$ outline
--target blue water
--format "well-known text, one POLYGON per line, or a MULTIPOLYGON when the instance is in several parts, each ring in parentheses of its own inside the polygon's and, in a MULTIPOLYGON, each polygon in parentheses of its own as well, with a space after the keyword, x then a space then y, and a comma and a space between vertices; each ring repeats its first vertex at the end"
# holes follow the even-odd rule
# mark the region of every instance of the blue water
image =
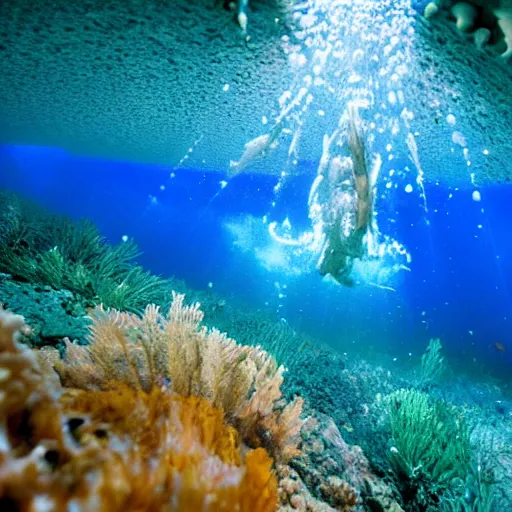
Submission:
POLYGON ((428 213, 417 194, 406 194, 400 186, 392 195, 392 201, 377 203, 380 229, 404 244, 412 255, 411 272, 401 272, 393 281, 394 291, 365 286, 348 289, 323 282, 314 270, 298 277, 285 276, 281 272, 264 270, 252 255, 236 249, 223 223, 249 214, 281 221, 288 216, 295 227, 307 228, 307 193, 315 172, 313 164, 301 177, 290 178, 273 209, 275 176, 240 175, 221 191, 219 183, 227 177, 223 174, 177 170, 173 179, 168 178, 172 169, 159 166, 101 161, 71 155, 56 149, 24 147, 2 147, 0 151, 0 185, 36 200, 57 213, 92 219, 110 242, 118 243, 124 235, 133 237, 143 252, 139 262, 157 274, 182 278, 193 288, 206 288, 210 282, 213 289, 234 301, 241 301, 253 307, 266 307, 295 327, 314 334, 341 351, 375 355, 389 362, 405 362, 423 352, 429 337, 441 337, 449 362, 463 370, 505 378, 510 373, 512 362, 512 238, 510 232, 511 185, 480 188, 481 202, 472 200, 472 185, 456 190, 425 182, 428 213), (276 283, 286 286, 284 297, 279 298, 276 283), (496 341, 503 345, 505 351, 496 350, 496 341))

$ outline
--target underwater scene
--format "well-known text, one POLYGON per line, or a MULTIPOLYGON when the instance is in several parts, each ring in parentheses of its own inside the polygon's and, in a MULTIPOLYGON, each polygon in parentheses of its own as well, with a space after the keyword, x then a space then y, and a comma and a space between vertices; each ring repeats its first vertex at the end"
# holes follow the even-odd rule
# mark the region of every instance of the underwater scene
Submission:
POLYGON ((228 511, 512 512, 512 0, 231 0, 1 0, 0 19, 0 510, 29 512, 228 511))

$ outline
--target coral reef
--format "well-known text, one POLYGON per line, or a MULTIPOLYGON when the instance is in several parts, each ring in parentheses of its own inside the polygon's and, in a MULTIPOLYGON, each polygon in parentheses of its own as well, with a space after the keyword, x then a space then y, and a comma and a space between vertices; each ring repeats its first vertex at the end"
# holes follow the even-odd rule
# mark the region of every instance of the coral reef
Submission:
MULTIPOLYGON (((261 510, 361 511, 440 510, 508 510, 511 498, 508 484, 512 468, 510 451, 512 404, 495 400, 496 390, 453 386, 444 391, 445 380, 414 390, 396 390, 412 383, 421 386, 416 367, 408 374, 392 372, 361 361, 349 361, 284 323, 273 323, 259 314, 241 313, 209 292, 196 292, 194 298, 204 300, 209 326, 217 322, 249 346, 240 345, 214 328, 208 329, 198 303, 186 307, 183 296, 176 293, 168 315, 162 315, 156 306, 148 306, 142 316, 96 307, 86 320, 80 298, 64 291, 12 281, 5 276, 0 282, 0 292, 10 309, 22 311, 32 324, 29 330, 18 316, 1 313, 0 361, 1 389, 10 398, 0 410, 8 444, 0 452, 0 490, 10 501, 0 501, 0 505, 42 503, 59 496, 64 500, 77 499, 81 510, 91 510, 89 491, 100 489, 108 510, 119 510, 131 501, 146 510, 166 510, 160 501, 174 495, 173 487, 158 483, 178 478, 188 484, 179 499, 189 507, 202 508, 186 492, 222 502, 228 495, 244 511, 244 503, 261 504, 261 510), (11 339, 15 329, 17 341, 52 340, 42 335, 50 326, 58 338, 74 331, 79 341, 87 324, 90 332, 87 346, 65 341, 65 355, 51 349, 29 351, 11 339), (291 369, 287 372, 256 344, 260 342, 291 369), (29 476, 36 484, 29 496, 25 485, 29 476), (301 420, 302 400, 297 395, 305 397, 304 409, 310 417, 301 420)), ((441 357, 434 339, 419 365, 427 370, 441 357)))
MULTIPOLYGON (((227 496, 243 510, 249 502, 264 510, 347 510, 359 511, 442 510, 509 510, 511 501, 511 403, 503 400, 497 390, 433 380, 442 358, 437 340, 432 340, 418 368, 398 372, 343 357, 314 339, 260 312, 244 312, 208 291, 186 292, 204 305, 185 306, 183 296, 177 293, 167 316, 151 305, 141 315, 98 308, 86 310, 90 303, 78 294, 13 280, 0 275, 0 297, 5 306, 24 315, 30 329, 16 316, 1 313, 0 387, 10 399, 0 409, 8 444, 0 448, 0 474, 1 506, 47 502, 58 494, 64 500, 77 499, 82 510, 102 510, 91 505, 89 491, 101 489, 108 510, 121 509, 130 500, 148 510, 162 510, 160 500, 167 500, 174 490, 159 483, 178 478, 189 485, 178 498, 189 507, 202 508, 186 492, 222 502, 227 496), (83 343, 85 331, 91 330, 87 346, 67 342, 64 356, 56 350, 27 351, 17 343, 7 343, 18 328, 17 340, 37 345, 56 342, 67 336, 83 343), (29 496, 25 485, 29 477, 38 482, 29 496), (242 345, 220 333, 213 325, 220 325, 242 345), (459 467, 450 466, 454 451, 458 454, 459 467), (420 389, 397 392, 397 388, 413 385, 420 389), (429 453, 445 446, 442 457, 429 453), (257 345, 278 356, 276 361, 257 345), (304 423, 301 414, 303 410, 310 416, 304 423), (165 486, 167 494, 154 493, 165 486)), ((186 291, 186 284, 175 282, 178 289, 186 291)))
POLYGON ((0 312, 0 367, 1 375, 0 415, 3 441, 0 450, 0 500, 3 507, 25 510, 66 510, 71 506, 78 510, 250 510, 273 511, 277 502, 277 482, 271 471, 272 460, 261 447, 242 455, 235 430, 224 424, 223 413, 206 400, 195 397, 180 397, 164 387, 154 387, 148 392, 121 384, 108 391, 88 391, 77 389, 59 389, 47 359, 37 357, 35 353, 23 348, 15 339, 15 332, 24 327, 22 317, 0 312))
POLYGON ((274 510, 277 505, 277 481, 271 470, 272 460, 265 449, 241 450, 241 437, 255 434, 254 424, 263 432, 263 424, 275 429, 272 437, 274 452, 284 459, 296 453, 293 440, 301 426, 299 400, 277 412, 272 410, 282 376, 268 355, 255 349, 248 351, 216 332, 198 332, 199 307, 182 307, 182 296, 175 296, 170 322, 158 331, 156 308, 148 308, 142 320, 115 312, 107 313, 100 310, 92 329, 92 341, 89 350, 69 344, 65 361, 60 361, 57 351, 32 352, 17 343, 15 333, 24 327, 23 318, 4 312, 0 313, 1 417, 3 444, 0 457, 0 489, 4 504, 16 504, 24 510, 44 501, 50 510, 58 510, 72 503, 82 510, 274 510), (178 354, 169 345, 170 338, 178 340, 183 357, 178 363, 187 364, 180 369, 167 357, 178 354), (172 369, 173 385, 166 385, 166 375, 156 373, 166 363, 172 369), (191 354, 202 345, 211 359, 190 360, 191 354), (138 341, 121 338, 121 328, 130 329, 133 336, 143 326, 138 341), (241 424, 240 431, 224 422, 236 412, 241 424), (61 372, 63 389, 57 381, 53 365, 61 372), (80 366, 88 356, 90 365, 80 366), (243 396, 254 387, 254 393, 243 396), (243 373, 246 369, 253 380, 243 373))
POLYGON ((186 307, 183 295, 175 294, 168 315, 162 315, 156 306, 148 306, 141 316, 98 307, 90 312, 89 345, 77 345, 67 341, 63 358, 56 349, 30 350, 19 343, 27 331, 22 317, 0 311, 0 425, 4 426, 0 451, 0 505, 29 510, 44 503, 48 510, 63 510, 72 503, 77 510, 266 510, 342 511, 385 510, 401 511, 390 488, 372 474, 361 449, 347 445, 332 420, 316 413, 305 422, 301 418, 303 399, 284 400, 281 395, 284 368, 261 348, 240 345, 215 329, 206 329, 198 303, 186 307))

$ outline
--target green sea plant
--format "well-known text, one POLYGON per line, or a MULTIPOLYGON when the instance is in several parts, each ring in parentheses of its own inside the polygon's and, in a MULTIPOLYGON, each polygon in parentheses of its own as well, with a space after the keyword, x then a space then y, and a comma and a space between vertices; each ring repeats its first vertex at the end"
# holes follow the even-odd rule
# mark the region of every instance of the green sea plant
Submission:
POLYGON ((385 397, 388 412, 392 439, 392 445, 388 454, 388 459, 398 487, 409 510, 427 510, 438 502, 444 493, 453 488, 453 484, 457 479, 466 480, 470 467, 470 448, 468 426, 463 416, 442 401, 434 399, 424 392, 410 389, 401 389, 385 397))
POLYGON ((457 482, 455 491, 449 492, 442 499, 440 509, 444 512, 492 512, 495 508, 496 503, 495 486, 492 463, 485 462, 479 457, 475 460, 473 460, 469 471, 465 480, 461 480, 457 482))
POLYGON ((258 335, 258 337, 253 339, 275 357, 279 364, 282 364, 289 370, 301 355, 305 341, 300 339, 296 332, 291 328, 289 324, 283 321, 271 322, 265 323, 265 329, 261 329, 258 335))
POLYGON ((431 338, 425 352, 421 357, 420 376, 420 386, 424 386, 436 380, 443 372, 445 368, 444 359, 441 353, 442 351, 442 345, 439 338, 431 338))
POLYGON ((139 311, 149 302, 162 304, 169 298, 167 281, 146 271, 134 262, 141 255, 133 240, 110 246, 91 221, 85 219, 75 222, 68 217, 54 215, 12 193, 0 191, 0 271, 11 274, 15 278, 59 289, 68 289, 95 303, 102 303, 107 307, 133 312, 139 311))

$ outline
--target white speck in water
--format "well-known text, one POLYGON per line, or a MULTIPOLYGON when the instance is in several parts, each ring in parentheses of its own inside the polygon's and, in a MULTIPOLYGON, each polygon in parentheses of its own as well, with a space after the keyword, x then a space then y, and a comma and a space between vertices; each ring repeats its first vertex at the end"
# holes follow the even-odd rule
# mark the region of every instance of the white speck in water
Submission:
POLYGON ((448 114, 446 117, 447 124, 448 123, 450 126, 454 126, 456 123, 456 117, 452 114, 448 114))
POLYGON ((482 201, 481 200, 481 195, 479 191, 478 190, 474 190, 472 194, 472 199, 476 202, 482 201))
POLYGON ((207 288, 211 288, 209 289, 213 288, 213 282, 209 282, 207 286, 209 287, 207 288))
POLYGON ((228 183, 227 181, 223 180, 219 182, 219 186, 220 185, 222 189, 226 187, 228 183))
POLYGON ((226 83, 223 87, 223 89, 221 89, 225 92, 227 92, 229 89, 230 88, 229 84, 226 83))
POLYGON ((161 191, 165 191, 165 185, 160 185, 160 187, 159 187, 161 191))
POLYGON ((122 241, 126 243, 128 240, 129 239, 127 235, 123 235, 121 238, 122 241))
POLYGON ((489 156, 489 151, 488 149, 484 149, 483 152, 483 154, 487 156, 488 154, 489 156))
POLYGON ((467 142, 464 136, 461 132, 457 131, 454 131, 452 135, 452 142, 464 148, 466 148, 467 144, 467 142))
POLYGON ((412 185, 408 184, 409 185, 406 185, 404 190, 405 190, 406 193, 410 193, 414 190, 413 189, 412 185))
POLYGON ((261 120, 263 125, 266 125, 268 122, 268 118, 266 116, 262 116, 262 119, 261 120))

